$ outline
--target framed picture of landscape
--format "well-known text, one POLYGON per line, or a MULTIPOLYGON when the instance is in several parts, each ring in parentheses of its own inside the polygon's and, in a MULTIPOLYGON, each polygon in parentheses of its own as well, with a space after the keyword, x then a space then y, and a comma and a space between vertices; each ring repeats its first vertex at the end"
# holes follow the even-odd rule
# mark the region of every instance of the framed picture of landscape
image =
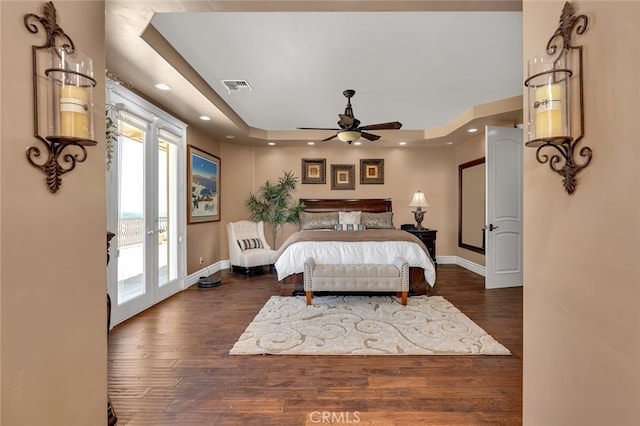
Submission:
POLYGON ((220 169, 221 163, 220 158, 197 148, 191 145, 187 145, 187 184, 189 189, 187 202, 188 206, 188 224, 213 221, 220 221, 220 169))

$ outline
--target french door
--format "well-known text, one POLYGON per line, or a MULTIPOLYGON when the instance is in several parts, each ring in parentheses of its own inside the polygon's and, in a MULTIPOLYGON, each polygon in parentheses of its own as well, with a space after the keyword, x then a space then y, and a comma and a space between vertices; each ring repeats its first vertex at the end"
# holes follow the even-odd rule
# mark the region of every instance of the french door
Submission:
POLYGON ((184 284, 184 249, 185 213, 184 179, 185 125, 119 86, 109 84, 107 97, 117 124, 118 138, 108 176, 108 211, 107 218, 109 229, 116 234, 111 243, 111 261, 108 267, 108 289, 112 305, 111 322, 112 326, 136 314, 182 289, 184 284))

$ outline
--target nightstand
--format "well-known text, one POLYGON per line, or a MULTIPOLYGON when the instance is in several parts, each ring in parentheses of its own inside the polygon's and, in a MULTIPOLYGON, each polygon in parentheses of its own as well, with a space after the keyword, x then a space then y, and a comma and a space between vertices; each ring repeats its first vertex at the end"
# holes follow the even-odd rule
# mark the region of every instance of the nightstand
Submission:
POLYGON ((435 266, 437 266, 436 253, 436 236, 437 230, 431 229, 424 229, 420 230, 413 228, 405 228, 404 230, 414 235, 420 239, 424 244, 426 246, 435 266))

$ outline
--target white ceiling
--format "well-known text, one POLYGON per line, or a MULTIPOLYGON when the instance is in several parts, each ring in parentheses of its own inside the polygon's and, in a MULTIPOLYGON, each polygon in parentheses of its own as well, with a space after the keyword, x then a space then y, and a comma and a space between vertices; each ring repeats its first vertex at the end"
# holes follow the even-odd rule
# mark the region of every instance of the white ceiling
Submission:
POLYGON ((332 136, 332 131, 299 131, 297 127, 334 127, 346 104, 342 91, 355 88, 356 94, 352 100, 354 114, 363 125, 391 121, 403 122, 402 131, 372 131, 383 138, 376 142, 363 141, 363 145, 392 146, 402 140, 417 146, 431 146, 466 139, 466 125, 511 125, 521 122, 522 68, 522 28, 520 2, 507 0, 452 2, 423 1, 396 2, 282 1, 271 2, 213 1, 111 1, 107 2, 107 66, 110 71, 132 84, 134 89, 216 136, 234 135, 234 142, 264 145, 267 140, 286 147, 332 136), (220 80, 247 80, 253 89, 229 92, 220 80), (170 92, 160 92, 152 87, 161 81, 173 87, 170 92), (202 113, 214 119, 207 123, 197 120, 202 113))

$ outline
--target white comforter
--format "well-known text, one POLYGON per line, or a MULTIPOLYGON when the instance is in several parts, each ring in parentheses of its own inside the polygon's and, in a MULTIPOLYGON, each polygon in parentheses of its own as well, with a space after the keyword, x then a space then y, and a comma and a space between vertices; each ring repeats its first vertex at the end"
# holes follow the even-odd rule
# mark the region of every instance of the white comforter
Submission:
POLYGON ((424 278, 432 287, 435 282, 435 268, 429 257, 418 244, 405 241, 394 241, 376 242, 368 241, 348 242, 326 241, 301 241, 290 245, 282 252, 275 263, 279 281, 290 275, 304 272, 304 260, 310 257, 314 258, 316 263, 325 264, 391 264, 394 258, 398 256, 406 260, 411 267, 420 267, 424 269, 424 278))

